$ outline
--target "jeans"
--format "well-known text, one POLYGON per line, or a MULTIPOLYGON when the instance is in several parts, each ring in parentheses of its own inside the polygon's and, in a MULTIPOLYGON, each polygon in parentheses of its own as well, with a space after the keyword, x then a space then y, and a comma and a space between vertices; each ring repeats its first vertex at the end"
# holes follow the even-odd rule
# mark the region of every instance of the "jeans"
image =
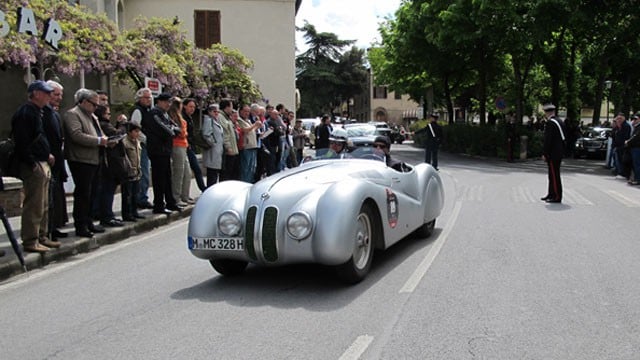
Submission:
POLYGON ((137 198, 133 195, 139 194, 139 179, 134 181, 128 181, 122 184, 121 185, 122 195, 121 199, 122 209, 122 218, 130 218, 138 215, 137 208, 137 198))
POLYGON ((198 188, 203 192, 206 188, 203 177, 203 174, 195 152, 192 146, 187 147, 187 153, 189 164, 195 178, 198 188))
POLYGON ((240 160, 240 180, 250 183, 254 183, 256 165, 257 149, 245 149, 240 152, 241 159, 240 160))
POLYGON ((143 204, 149 202, 148 192, 150 181, 150 162, 147 150, 146 145, 142 145, 141 148, 140 159, 140 163, 142 176, 139 182, 137 197, 137 204, 143 204))

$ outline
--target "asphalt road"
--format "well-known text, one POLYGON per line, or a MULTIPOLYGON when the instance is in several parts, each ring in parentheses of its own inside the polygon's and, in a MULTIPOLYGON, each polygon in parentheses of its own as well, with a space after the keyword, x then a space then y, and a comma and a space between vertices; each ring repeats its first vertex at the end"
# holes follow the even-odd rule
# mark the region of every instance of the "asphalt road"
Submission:
MULTIPOLYGON (((251 267, 240 277, 222 278, 207 263, 190 255, 186 249, 186 220, 128 240, 14 278, 0 285, 0 358, 7 359, 509 359, 638 359, 640 355, 640 260, 640 239, 637 222, 640 214, 640 189, 594 171, 601 164, 590 161, 570 161, 563 175, 565 194, 563 204, 545 204, 538 199, 546 192, 546 171, 543 162, 511 163, 442 155, 440 167, 446 193, 446 207, 430 239, 408 239, 376 256, 370 276, 356 286, 346 286, 336 281, 330 269, 311 265, 276 268, 251 267)), ((422 159, 421 150, 395 144, 392 151, 397 158, 413 163, 422 159)))

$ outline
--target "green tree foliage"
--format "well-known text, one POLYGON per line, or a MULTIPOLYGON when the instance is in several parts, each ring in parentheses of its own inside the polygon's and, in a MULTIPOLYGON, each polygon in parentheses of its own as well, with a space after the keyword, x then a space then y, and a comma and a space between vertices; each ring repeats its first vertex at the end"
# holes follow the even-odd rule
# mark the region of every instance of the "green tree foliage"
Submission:
POLYGON ((314 116, 324 113, 331 113, 333 108, 350 98, 360 93, 365 89, 367 78, 367 72, 364 66, 364 51, 354 47, 344 53, 344 48, 355 43, 351 40, 340 40, 334 33, 317 32, 313 25, 306 23, 299 31, 303 31, 308 50, 296 57, 296 63, 297 79, 296 84, 301 94, 301 105, 298 111, 298 116, 314 116))
POLYGON ((180 28, 180 24, 168 19, 138 17, 135 22, 135 26, 123 34, 131 46, 131 51, 137 56, 120 78, 133 80, 136 88, 144 85, 144 76, 156 76, 166 87, 166 91, 185 96, 194 96, 201 99, 210 99, 228 97, 249 102, 259 99, 262 95, 247 73, 253 68, 253 63, 238 51, 217 44, 207 49, 197 49, 186 37, 186 33, 180 28))
POLYGON ((482 124, 485 113, 494 111, 494 99, 499 96, 506 97, 509 111, 514 111, 520 121, 524 115, 534 115, 538 103, 551 101, 566 109, 566 115, 570 123, 576 124, 583 104, 594 106, 595 113, 593 121, 597 123, 600 105, 605 91, 605 79, 613 82, 610 97, 621 111, 638 110, 639 95, 637 83, 640 78, 640 57, 636 55, 640 39, 632 26, 638 22, 637 1, 539 0, 408 0, 403 2, 393 17, 381 25, 382 43, 368 56, 378 82, 410 94, 415 99, 422 98, 428 88, 433 88, 435 105, 445 105, 452 116, 453 104, 478 113, 482 124))

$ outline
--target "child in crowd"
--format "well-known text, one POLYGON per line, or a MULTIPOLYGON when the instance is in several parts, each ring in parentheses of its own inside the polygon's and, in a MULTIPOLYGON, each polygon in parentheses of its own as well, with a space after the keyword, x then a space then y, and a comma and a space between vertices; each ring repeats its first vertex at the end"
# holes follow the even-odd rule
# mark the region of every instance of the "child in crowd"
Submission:
POLYGON ((139 191, 139 182, 141 178, 140 154, 141 150, 141 146, 138 140, 142 129, 135 123, 128 122, 127 125, 127 135, 122 141, 125 148, 127 157, 131 166, 129 174, 128 180, 122 183, 122 216, 124 221, 129 221, 134 222, 138 219, 145 218, 137 213, 137 202, 136 195, 139 191))

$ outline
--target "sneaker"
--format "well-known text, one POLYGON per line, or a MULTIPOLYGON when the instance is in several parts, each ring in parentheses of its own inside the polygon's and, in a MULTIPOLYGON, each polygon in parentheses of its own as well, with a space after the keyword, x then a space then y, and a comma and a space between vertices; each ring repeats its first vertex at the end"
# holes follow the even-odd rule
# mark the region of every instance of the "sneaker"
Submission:
POLYGON ((182 199, 182 203, 183 202, 189 205, 195 204, 195 199, 191 198, 187 198, 189 199, 182 199))
POLYGON ((39 243, 47 247, 52 248, 58 248, 61 246, 61 242, 55 240, 51 240, 45 237, 46 238, 41 238, 39 239, 39 243))
MULTIPOLYGON (((189 204, 186 203, 181 201, 179 202, 178 203, 177 201, 176 206, 184 208, 185 207, 189 204)), ((169 208, 168 206, 167 208, 169 208)))

